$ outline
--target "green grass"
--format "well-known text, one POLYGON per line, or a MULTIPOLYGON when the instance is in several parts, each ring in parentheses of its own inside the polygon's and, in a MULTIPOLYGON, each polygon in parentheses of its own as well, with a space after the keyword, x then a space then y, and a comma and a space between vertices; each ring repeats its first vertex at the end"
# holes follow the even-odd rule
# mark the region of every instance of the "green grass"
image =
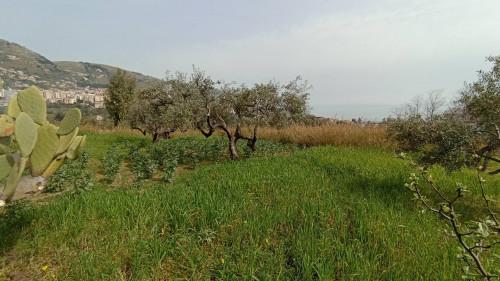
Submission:
MULTIPOLYGON (((171 184, 150 182, 127 188, 113 188, 99 183, 88 193, 56 195, 36 204, 14 204, 5 218, 0 221, 0 279, 21 274, 37 280, 52 279, 53 274, 57 280, 263 280, 459 280, 460 276, 456 242, 443 231, 443 223, 433 214, 419 212, 411 194, 403 186, 411 170, 390 151, 362 148, 318 147, 297 151, 290 155, 246 159, 241 161, 202 165, 195 170, 183 173, 171 184), (47 264, 47 271, 40 270, 47 264)), ((87 149, 94 158, 102 159, 111 142, 125 139, 138 143, 144 138, 88 134, 87 149)), ((441 179, 437 181, 450 193, 456 180, 469 182, 474 200, 479 201, 469 170, 451 176, 436 168, 432 172, 441 179)), ((498 180, 488 176, 487 193, 498 197, 498 180)))

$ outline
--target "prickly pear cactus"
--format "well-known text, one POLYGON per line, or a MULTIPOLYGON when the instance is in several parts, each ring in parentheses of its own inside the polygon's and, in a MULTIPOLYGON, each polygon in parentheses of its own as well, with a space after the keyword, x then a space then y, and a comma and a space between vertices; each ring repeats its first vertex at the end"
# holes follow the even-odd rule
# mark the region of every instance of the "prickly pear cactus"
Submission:
POLYGON ((6 115, 0 115, 0 180, 7 178, 7 182, 2 190, 0 186, 0 207, 12 200, 24 171, 29 168, 31 177, 38 179, 48 177, 55 173, 64 163, 68 159, 75 159, 81 154, 86 137, 78 135, 78 126, 81 120, 81 112, 75 108, 68 111, 61 123, 59 128, 47 122, 46 117, 46 104, 41 92, 34 86, 20 92, 9 102, 6 115), (16 142, 19 151, 11 151, 11 142, 16 142))
POLYGON ((81 120, 81 113, 79 109, 75 108, 73 108, 68 111, 61 122, 60 126, 57 132, 60 135, 66 135, 72 132, 79 124, 81 120))
POLYGON ((15 122, 15 127, 14 134, 19 147, 20 152, 22 157, 27 157, 31 154, 36 143, 37 142, 38 134, 37 128, 34 122, 25 112, 21 112, 15 122))
POLYGON ((0 137, 0 155, 8 154, 10 152, 10 148, 12 137, 10 136, 6 136, 8 137, 0 137))
POLYGON ((13 118, 7 115, 0 115, 0 137, 6 137, 12 135, 14 132, 14 122, 13 118))
POLYGON ((43 96, 40 92, 35 86, 32 86, 27 89, 18 92, 17 99, 18 104, 21 111, 27 114, 38 124, 42 125, 46 123, 46 103, 43 96))
POLYGON ((69 147, 76 137, 78 133, 79 130, 78 127, 75 129, 70 133, 66 135, 63 135, 59 136, 59 141, 60 139, 59 145, 57 149, 56 154, 59 155, 68 150, 69 147))
POLYGON ((49 165, 51 163, 59 145, 59 138, 57 134, 57 127, 51 124, 46 124, 38 127, 38 136, 39 140, 36 144, 30 156, 30 171, 32 176, 38 176, 42 175, 45 170, 49 165))
POLYGON ((15 118, 21 113, 21 110, 18 104, 17 100, 17 96, 14 96, 9 102, 7 110, 7 113, 10 117, 15 118))
POLYGON ((14 158, 10 155, 0 155, 0 180, 2 180, 6 178, 9 174, 14 164, 14 158))

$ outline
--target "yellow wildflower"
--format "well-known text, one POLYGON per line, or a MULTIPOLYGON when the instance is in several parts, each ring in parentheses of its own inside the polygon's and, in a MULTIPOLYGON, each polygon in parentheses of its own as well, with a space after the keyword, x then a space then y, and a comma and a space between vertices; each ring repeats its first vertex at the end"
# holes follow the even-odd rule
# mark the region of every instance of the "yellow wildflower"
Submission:
POLYGON ((45 271, 48 269, 48 265, 46 265, 41 268, 44 272, 45 271))
POLYGON ((222 264, 226 263, 225 262, 224 258, 221 259, 222 264))

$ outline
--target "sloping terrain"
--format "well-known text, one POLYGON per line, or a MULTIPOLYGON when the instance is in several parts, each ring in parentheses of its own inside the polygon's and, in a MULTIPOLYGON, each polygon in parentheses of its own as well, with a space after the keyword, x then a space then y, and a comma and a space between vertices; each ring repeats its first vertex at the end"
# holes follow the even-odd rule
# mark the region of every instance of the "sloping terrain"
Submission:
MULTIPOLYGON (((41 55, 23 46, 0 39, 0 76, 4 82, 3 87, 5 88, 20 89, 35 85, 43 89, 74 89, 78 87, 102 88, 107 87, 109 80, 118 68, 106 65, 83 62, 73 62, 67 61, 53 62, 41 55)), ((159 80, 153 77, 134 72, 130 72, 135 76, 139 87, 143 86, 149 81, 159 80)))
MULTIPOLYGON (((0 280, 460 280, 461 274, 456 241, 443 230, 447 227, 432 213, 420 214, 410 192, 405 192, 404 184, 412 170, 393 156, 395 152, 373 148, 327 147, 302 149, 286 155, 274 155, 273 151, 266 152, 268 156, 212 164, 203 163, 196 168, 180 170, 172 183, 163 183, 157 180, 147 180, 125 184, 129 165, 123 165, 115 186, 97 182, 89 191, 54 195, 36 203, 21 202, 10 207, 0 219, 0 280)), ((102 135, 85 132, 88 138, 87 148, 92 158, 91 170, 97 178, 101 160, 112 143, 138 144, 150 140, 142 136, 102 135)), ((431 168, 432 173, 446 192, 453 192, 457 180, 470 186, 469 203, 481 200, 473 171, 464 170, 450 176, 441 168, 431 168)), ((489 196, 499 199, 498 179, 487 175, 486 188, 489 196)), ((188 140, 201 143, 209 140, 200 137, 188 140)), ((187 139, 167 140, 170 146, 187 139)), ((470 212, 484 212, 474 207, 470 212)), ((466 220, 469 213, 461 212, 466 220)))

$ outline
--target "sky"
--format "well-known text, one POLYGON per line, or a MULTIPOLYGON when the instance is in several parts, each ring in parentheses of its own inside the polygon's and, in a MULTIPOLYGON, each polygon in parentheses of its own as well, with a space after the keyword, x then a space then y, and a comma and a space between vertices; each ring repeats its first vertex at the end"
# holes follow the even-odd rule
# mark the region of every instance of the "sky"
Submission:
POLYGON ((274 79, 285 84, 299 75, 313 86, 309 102, 315 115, 347 119, 356 118, 379 121, 416 96, 440 89, 451 102, 467 82, 475 81, 478 70, 489 70, 492 65, 484 60, 489 55, 500 56, 500 0, 435 0, 431 1, 361 0, 342 1, 336 0, 251 0, 186 0, 182 1, 156 0, 90 0, 82 1, 60 0, 0 0, 0 38, 22 45, 54 61, 81 61, 107 64, 164 79, 166 71, 190 72, 193 65, 207 72, 212 78, 252 85, 274 79))

